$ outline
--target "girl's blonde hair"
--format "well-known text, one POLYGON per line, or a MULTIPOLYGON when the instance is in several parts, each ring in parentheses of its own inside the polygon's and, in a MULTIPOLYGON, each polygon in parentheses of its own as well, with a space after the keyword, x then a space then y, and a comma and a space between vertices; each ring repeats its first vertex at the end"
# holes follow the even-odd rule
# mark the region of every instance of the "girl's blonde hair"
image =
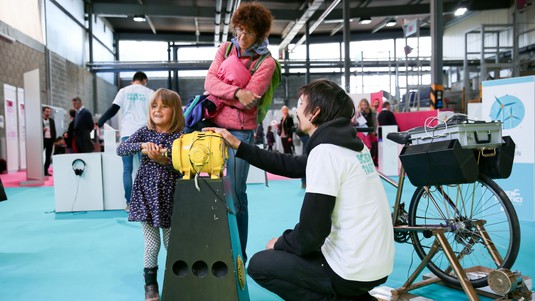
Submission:
MULTIPOLYGON (((170 133, 179 132, 183 130, 185 125, 185 119, 182 110, 181 98, 176 92, 163 88, 159 88, 153 95, 149 103, 149 111, 152 106, 159 98, 163 104, 169 106, 173 111, 171 122, 171 124, 168 130, 170 133)), ((156 129, 155 125, 150 116, 149 115, 148 122, 148 128, 152 130, 156 129)))

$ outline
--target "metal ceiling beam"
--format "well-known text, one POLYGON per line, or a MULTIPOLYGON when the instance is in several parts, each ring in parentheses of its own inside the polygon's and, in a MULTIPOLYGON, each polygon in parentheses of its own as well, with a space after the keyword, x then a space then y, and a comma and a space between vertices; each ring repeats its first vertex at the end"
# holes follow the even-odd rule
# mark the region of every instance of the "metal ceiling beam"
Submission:
POLYGON ((126 15, 147 15, 165 17, 177 17, 184 16, 195 17, 193 16, 202 17, 207 17, 212 18, 214 15, 214 7, 204 7, 204 8, 189 6, 146 4, 148 5, 130 4, 106 3, 93 3, 94 15, 111 15, 119 13, 126 15))
MULTIPOLYGON (((118 31, 116 33, 119 40, 169 41, 176 41, 196 43, 207 44, 211 44, 213 47, 213 34, 202 33, 197 37, 194 33, 184 32, 165 32, 159 31, 157 35, 147 31, 143 32, 124 32, 118 31)), ((403 31, 400 29, 394 29, 392 30, 383 30, 373 34, 366 32, 351 32, 351 41, 359 41, 384 39, 403 38, 403 31)), ((342 34, 337 34, 331 37, 328 32, 325 34, 318 34, 314 35, 309 38, 311 44, 326 43, 335 43, 342 42, 342 34)), ((269 40, 271 45, 276 45, 280 44, 282 40, 281 36, 275 35, 270 35, 269 40)), ((428 28, 420 28, 420 37, 431 35, 428 28)))
POLYGON ((152 30, 153 34, 157 34, 156 29, 150 17, 151 16, 145 15, 146 20, 149 25, 151 30, 152 30))
POLYGON ((216 0, 215 8, 214 27, 214 45, 218 45, 220 41, 220 34, 221 26, 220 28, 221 20, 222 0, 216 0))
MULTIPOLYGON (((104 3, 97 2, 99 3, 93 3, 94 15, 101 15, 150 15, 154 17, 200 17, 213 18, 214 14, 214 7, 198 7, 178 5, 171 4, 167 5, 151 4, 144 3, 144 5, 134 4, 104 3)), ((292 10, 272 9, 271 12, 276 20, 293 20, 299 18, 301 15, 299 11, 292 10)))
POLYGON ((235 5, 234 4, 234 0, 228 0, 226 9, 225 14, 223 31, 221 39, 221 43, 227 41, 231 18, 234 10, 235 5))
POLYGON ((385 18, 377 25, 373 28, 371 32, 374 33, 378 32, 380 30, 385 27, 387 26, 385 25, 393 19, 389 18, 385 18))
MULTIPOLYGON (((314 31, 324 20, 340 2, 342 0, 334 0, 329 6, 308 30, 308 35, 312 34, 314 31)), ((293 49, 294 49, 299 46, 306 40, 307 36, 306 32, 298 41, 295 45, 293 49)))
MULTIPOLYGON (((152 17, 188 17, 213 18, 214 14, 214 7, 198 7, 175 5, 171 4, 167 5, 147 4, 142 5, 136 4, 103 3, 99 2, 93 2, 93 14, 100 16, 112 16, 120 14, 121 16, 148 15, 152 17)), ((380 7, 359 7, 350 9, 350 18, 372 17, 408 16, 412 15, 429 14, 430 8, 430 4, 416 4, 412 5, 404 5, 380 7)), ((511 6, 509 1, 497 0, 487 0, 485 1, 472 1, 469 10, 476 11, 494 9, 505 9, 511 6)), ((283 10, 279 9, 272 9, 271 12, 276 20, 295 20, 300 18, 302 14, 300 11, 287 9, 283 10)), ((325 20, 339 20, 343 18, 342 13, 342 9, 334 9, 325 20)), ((449 3, 444 3, 444 13, 452 13, 456 10, 457 3, 449 3)))
MULTIPOLYGON (((173 61, 161 62, 163 61, 153 62, 95 62, 85 64, 91 72, 105 72, 136 71, 138 70, 151 71, 186 70, 208 70, 212 61, 210 60, 199 60, 195 61, 181 61, 177 62, 173 61)), ((351 68, 377 68, 369 73, 373 74, 378 74, 380 68, 387 68, 392 63, 387 60, 371 60, 357 63, 359 64, 351 63, 351 68)), ((315 60, 310 62, 310 68, 316 69, 331 68, 335 68, 339 69, 344 67, 344 61, 340 60, 315 60)), ((305 68, 307 64, 306 60, 281 60, 280 62, 283 69, 287 67, 291 70, 292 68, 301 69, 305 68)), ((455 67, 463 66, 463 60, 445 60, 443 66, 450 67, 455 67)), ((429 59, 420 59, 420 67, 429 67, 431 63, 429 59)), ((480 61, 470 61, 468 66, 478 66, 480 61)), ((410 62, 408 72, 413 72, 409 68, 416 68, 416 62, 410 62)), ((408 71, 404 69, 399 71, 403 73, 408 71)), ((315 71, 312 75, 318 74, 315 71)), ((291 73, 297 75, 301 73, 291 73)), ((383 72, 391 72, 386 70, 383 72)))
MULTIPOLYGON (((367 17, 382 17, 399 16, 412 15, 429 14, 430 10, 430 4, 416 4, 414 5, 403 5, 379 7, 366 7, 354 8, 350 10, 350 18, 367 17)), ((469 7, 469 10, 475 11, 495 9, 503 9, 511 7, 509 1, 497 0, 489 0, 487 1, 472 1, 469 7)), ((457 3, 447 2, 449 3, 444 3, 444 13, 453 13, 457 7, 457 3)), ((337 9, 330 14, 328 19, 343 19, 342 10, 337 9)))
POLYGON ((297 35, 301 29, 305 24, 315 13, 315 12, 319 10, 324 1, 325 0, 313 0, 313 2, 309 2, 307 7, 301 16, 296 22, 294 26, 289 31, 287 35, 283 37, 283 41, 279 45, 279 51, 284 50, 293 39, 297 35))
MULTIPOLYGON (((343 19, 341 23, 333 29, 331 30, 330 35, 332 36, 336 34, 339 30, 343 29, 344 26, 343 19)), ((361 7, 365 7, 369 5, 369 3, 373 0, 366 0, 362 2, 356 7, 360 8, 361 7)), ((352 20, 350 17, 350 22, 352 22, 352 20)), ((371 18, 371 16, 366 17, 369 18, 371 18)))

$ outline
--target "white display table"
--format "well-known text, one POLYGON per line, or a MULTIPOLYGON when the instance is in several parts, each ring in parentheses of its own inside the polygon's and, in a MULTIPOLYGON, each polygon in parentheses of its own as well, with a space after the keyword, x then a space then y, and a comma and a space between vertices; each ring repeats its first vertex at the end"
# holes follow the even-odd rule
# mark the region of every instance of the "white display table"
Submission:
POLYGON ((381 137, 379 137, 378 148, 378 169, 384 174, 388 176, 397 176, 399 173, 399 161, 398 157, 399 153, 399 145, 396 143, 386 138, 387 134, 393 132, 397 132, 399 128, 395 125, 388 126, 380 126, 380 131, 381 137))
POLYGON ((100 210, 104 210, 103 193, 101 153, 85 153, 81 154, 62 154, 53 156, 55 205, 55 212, 62 212, 100 210), (76 166, 84 170, 80 175, 76 175, 73 169, 73 162, 77 159, 81 159, 86 164, 77 161, 76 166))
POLYGON ((249 184, 262 184, 266 183, 266 172, 263 170, 256 167, 252 165, 250 165, 249 171, 246 183, 249 184))
MULTIPOLYGON (((113 152, 93 152, 95 153, 53 155, 55 203, 56 212, 64 212, 98 210, 123 210, 126 206, 126 200, 124 196, 123 173, 122 159, 113 152), (75 175, 72 164, 75 159, 82 159, 85 163, 85 169, 81 175, 75 175)), ((134 166, 133 181, 140 163, 138 156, 134 156, 134 166)), ((84 164, 77 163, 78 167, 84 164)))
POLYGON ((101 153, 102 159, 102 169, 103 191, 104 210, 123 210, 126 206, 126 201, 124 197, 123 172, 123 166, 121 157, 120 157, 114 153, 109 152, 101 153))
MULTIPOLYGON (((265 171, 250 164, 248 176, 246 182, 248 184, 264 184, 264 182, 267 186, 267 176, 265 171)), ((263 149, 263 145, 256 145, 259 147, 263 149)))

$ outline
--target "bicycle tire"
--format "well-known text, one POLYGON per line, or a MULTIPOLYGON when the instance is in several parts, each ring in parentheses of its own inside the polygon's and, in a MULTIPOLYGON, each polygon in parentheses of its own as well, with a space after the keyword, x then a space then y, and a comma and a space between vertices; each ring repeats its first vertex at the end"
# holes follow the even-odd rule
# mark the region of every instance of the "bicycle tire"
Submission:
MULTIPOLYGON (((476 183, 436 186, 430 187, 430 193, 435 199, 435 204, 430 198, 424 187, 418 187, 414 193, 410 204, 408 218, 410 226, 428 226, 435 225, 450 226, 449 230, 444 233, 456 256, 461 257, 459 261, 463 269, 480 266, 493 269, 502 268, 511 268, 517 257, 520 244, 520 228, 516 212, 510 200, 503 190, 491 179, 481 174, 476 183), (483 226, 497 250, 503 260, 500 265, 493 260, 482 241, 475 227, 475 221, 487 221, 483 226), (454 200, 450 197, 455 192, 454 200), (469 251, 463 252, 466 247, 469 251), (460 256, 461 252, 466 254, 460 256)), ((460 285, 455 273, 448 269, 449 263, 441 247, 438 252, 427 264, 429 270, 442 280, 453 285, 460 285)), ((414 248, 419 257, 423 260, 435 238, 429 232, 412 232, 411 237, 414 248)), ((483 273, 469 273, 468 277, 475 288, 487 286, 487 276, 483 273)))

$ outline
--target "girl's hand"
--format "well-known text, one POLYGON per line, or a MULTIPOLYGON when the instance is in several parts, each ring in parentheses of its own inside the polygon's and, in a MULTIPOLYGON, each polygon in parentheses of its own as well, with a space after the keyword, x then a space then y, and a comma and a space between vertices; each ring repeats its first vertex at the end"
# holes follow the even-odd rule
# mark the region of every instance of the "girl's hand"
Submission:
MULTIPOLYGON (((145 150, 148 157, 152 160, 162 165, 164 165, 168 163, 168 157, 166 157, 164 153, 161 152, 161 149, 163 149, 163 145, 158 145, 151 142, 147 142, 146 141, 144 150, 145 150)), ((143 149, 143 145, 142 143, 142 147, 143 149)))
POLYGON ((225 140, 230 147, 234 149, 238 149, 238 148, 241 143, 241 141, 231 134, 228 130, 221 128, 212 127, 208 127, 201 130, 204 132, 210 131, 221 135, 225 140))
POLYGON ((236 96, 240 102, 245 108, 249 109, 253 108, 256 104, 257 100, 261 98, 261 96, 256 95, 256 94, 249 90, 243 89, 239 89, 237 93, 236 92, 236 96))

